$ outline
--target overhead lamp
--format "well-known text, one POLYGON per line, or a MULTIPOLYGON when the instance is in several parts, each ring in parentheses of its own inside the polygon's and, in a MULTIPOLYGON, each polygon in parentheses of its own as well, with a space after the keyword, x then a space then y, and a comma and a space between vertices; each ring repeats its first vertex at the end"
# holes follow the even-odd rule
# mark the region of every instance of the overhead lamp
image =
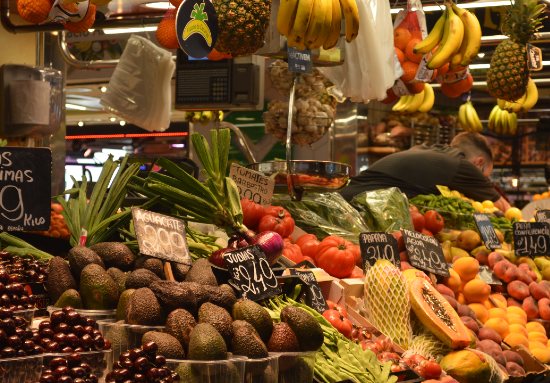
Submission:
POLYGON ((122 120, 119 122, 120 127, 121 126, 125 126, 126 125, 126 121, 122 120))
POLYGON ((115 122, 116 121, 116 117, 111 117, 108 119, 112 122, 115 122))
POLYGON ((84 126, 84 122, 82 121, 80 121, 76 124, 80 127, 83 127, 84 126))
POLYGON ((65 106, 65 108, 69 110, 73 110, 86 111, 87 109, 86 107, 79 105, 68 103, 66 103, 65 106))
POLYGON ((111 28, 103 29, 104 34, 108 35, 119 34, 139 33, 142 32, 151 32, 156 31, 157 27, 156 25, 154 26, 135 27, 127 28, 111 28))
POLYGON ((153 9, 156 9, 165 10, 171 7, 171 3, 168 1, 158 1, 154 2, 150 2, 142 4, 142 6, 153 9))
POLYGON ((100 90, 103 94, 104 93, 107 91, 107 87, 106 86, 102 86, 101 88, 100 86, 100 90))
MULTIPOLYGON (((489 63, 483 63, 481 64, 470 64, 469 67, 470 70, 483 69, 487 69, 491 66, 490 65, 489 63)), ((545 66, 550 65, 550 61, 542 61, 542 65, 545 66)), ((534 81, 537 82, 537 79, 534 81)), ((540 79, 538 79, 538 80, 542 80, 540 79)))
MULTIPOLYGON (((461 4, 457 4, 458 8, 469 9, 490 7, 499 7, 510 6, 514 2, 509 0, 500 0, 496 1, 480 1, 461 4)), ((444 6, 435 5, 431 6, 426 6, 422 8, 424 12, 428 12, 441 11, 444 9, 444 6)), ((391 9, 389 13, 396 14, 404 8, 397 8, 395 9, 391 9)))

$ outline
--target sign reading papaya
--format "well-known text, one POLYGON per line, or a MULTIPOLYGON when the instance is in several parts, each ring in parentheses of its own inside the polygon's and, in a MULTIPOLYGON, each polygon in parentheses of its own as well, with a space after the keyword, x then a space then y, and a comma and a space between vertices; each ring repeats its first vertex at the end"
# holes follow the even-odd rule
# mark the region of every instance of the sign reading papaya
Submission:
POLYGON ((497 249, 502 247, 501 243, 491 222, 489 218, 486 214, 480 213, 474 213, 474 219, 478 229, 484 242, 485 246, 491 250, 497 249))
POLYGON ((274 179, 254 170, 233 163, 230 168, 230 177, 234 180, 237 185, 239 192, 241 198, 246 198, 256 203, 263 205, 270 205, 274 190, 274 179))
POLYGON ((195 58, 202 58, 207 56, 212 50, 216 42, 217 36, 217 19, 216 12, 212 3, 210 0, 186 0, 182 2, 177 11, 176 18, 176 31, 179 45, 184 52, 189 56, 195 58))
POLYGON ((532 257, 539 256, 550 256, 550 224, 545 222, 515 222, 513 225, 514 249, 516 256, 528 256, 532 257))
POLYGON ((436 238, 422 234, 418 232, 405 229, 402 231, 405 245, 409 258, 409 262, 412 266, 420 269, 424 271, 447 277, 449 276, 449 268, 440 245, 436 238))
POLYGON ((166 260, 184 264, 191 264, 192 262, 188 250, 185 233, 185 225, 183 221, 179 219, 165 215, 133 207, 132 212, 133 220, 140 253, 146 255, 166 260))
POLYGON ((50 148, 1 147, 0 152, 0 231, 29 231, 48 230, 50 223, 51 177, 52 158, 50 148))
POLYGON ((372 232, 368 233, 361 233, 359 237, 359 241, 364 268, 373 266, 377 260, 382 259, 388 260, 393 263, 396 267, 400 267, 400 260, 397 241, 393 235, 382 232, 372 232))

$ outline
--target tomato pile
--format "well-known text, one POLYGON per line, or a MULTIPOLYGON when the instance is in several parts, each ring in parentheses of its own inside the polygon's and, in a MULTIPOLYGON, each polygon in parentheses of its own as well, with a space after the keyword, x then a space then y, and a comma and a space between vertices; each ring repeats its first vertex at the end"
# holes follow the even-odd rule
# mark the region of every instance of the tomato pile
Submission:
POLYGON ((432 236, 438 233, 443 229, 445 224, 444 219, 436 210, 427 210, 424 214, 420 213, 418 209, 412 204, 409 209, 411 217, 415 231, 420 232, 426 235, 432 236))
POLYGON ((293 232, 295 227, 295 223, 289 212, 281 206, 271 206, 265 207, 245 198, 240 200, 243 212, 243 223, 247 228, 256 232, 271 231, 277 232, 281 237, 286 238, 290 236, 293 232))

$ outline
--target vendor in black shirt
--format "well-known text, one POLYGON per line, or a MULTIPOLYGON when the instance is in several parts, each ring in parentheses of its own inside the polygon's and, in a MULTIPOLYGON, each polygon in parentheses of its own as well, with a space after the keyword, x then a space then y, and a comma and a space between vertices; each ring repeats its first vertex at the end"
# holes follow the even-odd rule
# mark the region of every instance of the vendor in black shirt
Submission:
POLYGON ((391 187, 397 187, 410 198, 420 194, 440 194, 435 185, 443 185, 448 187, 452 190, 456 190, 477 201, 489 200, 493 201, 496 207, 503 211, 507 210, 510 206, 506 200, 497 192, 488 178, 492 171, 493 167, 492 153, 484 137, 476 133, 459 133, 452 141, 450 146, 436 145, 432 146, 420 145, 405 151, 389 155, 379 160, 356 177, 352 177, 348 186, 340 191, 344 198, 349 201, 356 195, 362 192, 391 187))

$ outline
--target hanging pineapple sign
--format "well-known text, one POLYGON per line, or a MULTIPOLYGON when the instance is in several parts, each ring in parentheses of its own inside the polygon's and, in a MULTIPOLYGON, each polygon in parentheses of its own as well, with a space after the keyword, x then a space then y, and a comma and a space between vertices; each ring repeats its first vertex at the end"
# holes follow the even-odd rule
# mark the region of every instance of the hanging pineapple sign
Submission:
POLYGON ((178 42, 182 50, 189 56, 193 58, 204 58, 212 51, 217 38, 217 16, 212 2, 208 0, 185 0, 178 9, 176 17, 176 29, 178 42))

